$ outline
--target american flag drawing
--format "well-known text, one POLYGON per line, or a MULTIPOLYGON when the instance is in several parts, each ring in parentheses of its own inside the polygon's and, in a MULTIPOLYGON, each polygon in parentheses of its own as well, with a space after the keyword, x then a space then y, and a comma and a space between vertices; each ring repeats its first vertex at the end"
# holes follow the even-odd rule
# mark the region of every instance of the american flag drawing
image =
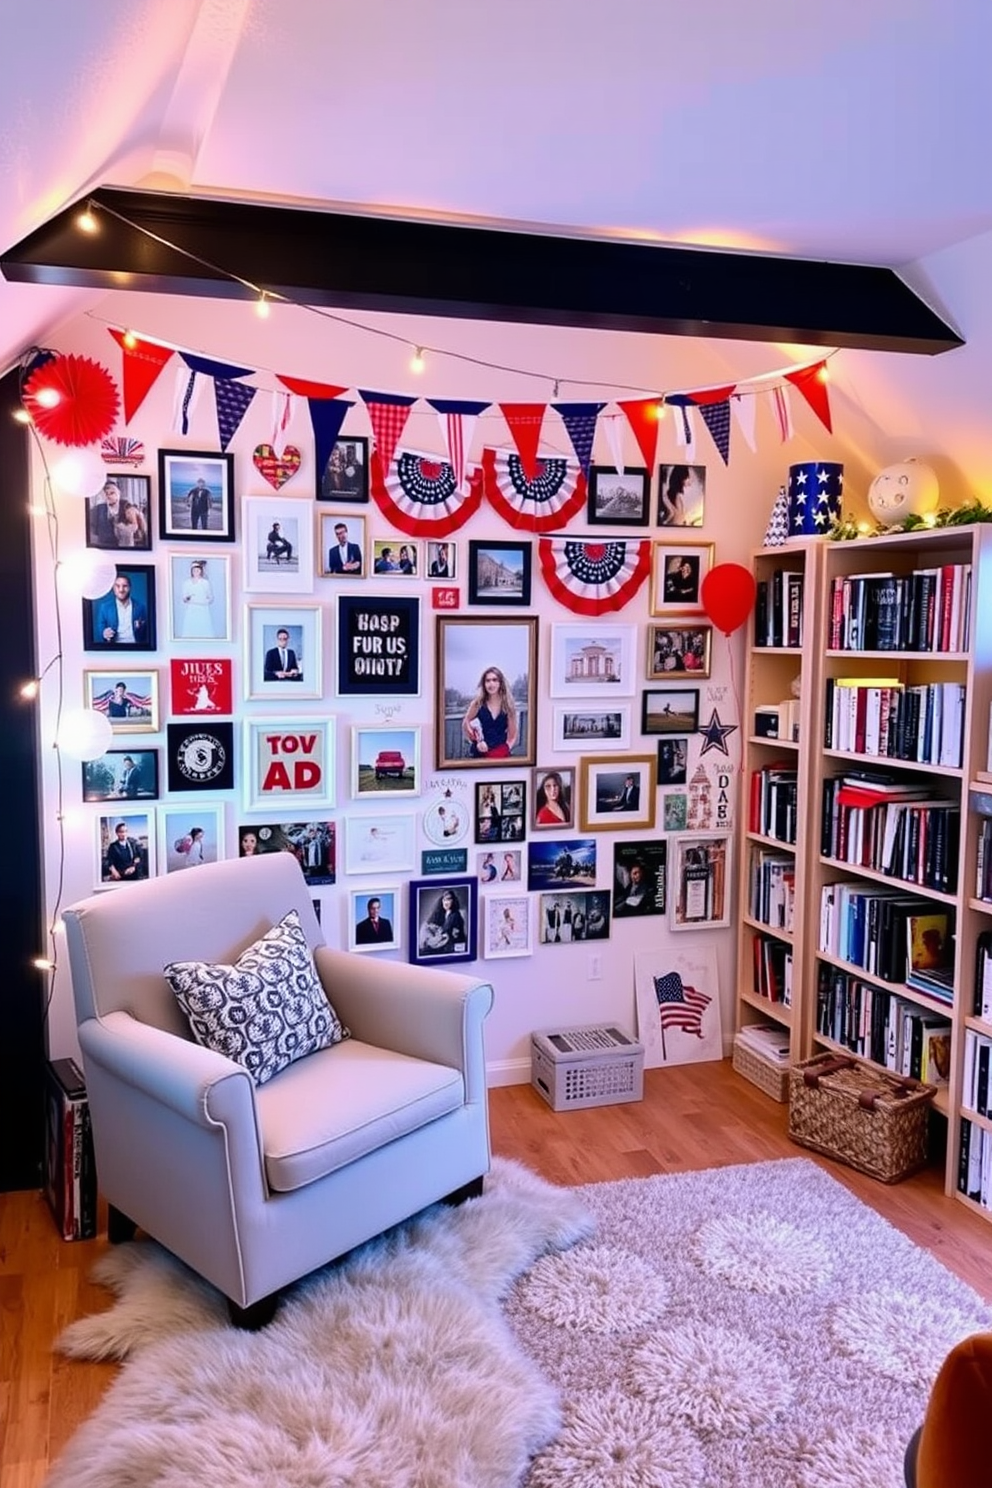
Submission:
POLYGON ((144 462, 144 444, 139 440, 124 436, 111 436, 103 439, 101 446, 101 456, 104 462, 110 464, 125 464, 138 465, 144 462))
POLYGON ((709 995, 683 983, 679 972, 671 972, 653 978, 659 1009, 662 1030, 676 1028, 703 1038, 702 1021, 704 1012, 712 1000, 709 995))

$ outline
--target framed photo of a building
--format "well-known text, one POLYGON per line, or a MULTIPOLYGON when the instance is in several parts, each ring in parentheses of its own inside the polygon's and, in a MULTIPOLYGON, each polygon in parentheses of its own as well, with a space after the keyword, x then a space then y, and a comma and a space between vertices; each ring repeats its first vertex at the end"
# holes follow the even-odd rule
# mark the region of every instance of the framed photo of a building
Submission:
POLYGON ((612 706, 593 702, 577 704, 555 705, 553 712, 552 747, 555 752, 582 753, 597 751, 617 752, 626 749, 630 742, 630 704, 622 703, 612 706))
POLYGON ((655 803, 657 779, 657 757, 653 754, 582 758, 579 762, 579 826, 582 831, 619 831, 634 828, 653 828, 655 821, 655 803))
POLYGON ((159 531, 161 538, 174 541, 203 542, 235 542, 234 495, 234 455, 226 453, 160 449, 158 453, 159 490, 159 531))
POLYGON ((534 616, 514 618, 459 618, 438 615, 436 623, 435 739, 436 769, 505 766, 508 760, 521 765, 536 764, 537 645, 538 619, 534 616))
POLYGON ((600 705, 606 699, 633 695, 635 686, 633 657, 635 626, 612 624, 601 618, 592 624, 556 624, 552 625, 550 695, 554 697, 571 697, 594 700, 600 705))
POLYGON ((468 546, 468 602, 473 605, 498 606, 528 606, 531 601, 531 576, 532 556, 530 541, 492 541, 470 540, 468 546))
POLYGON ((590 525, 621 526, 648 526, 650 519, 650 474, 645 466, 626 466, 621 473, 616 467, 592 464, 589 470, 587 507, 587 519, 590 525))

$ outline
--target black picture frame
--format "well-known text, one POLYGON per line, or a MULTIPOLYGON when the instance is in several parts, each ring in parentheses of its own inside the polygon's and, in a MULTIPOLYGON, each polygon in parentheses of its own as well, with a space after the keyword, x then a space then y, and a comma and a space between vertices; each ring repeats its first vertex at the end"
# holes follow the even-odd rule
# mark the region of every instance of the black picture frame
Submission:
POLYGON ((475 783, 475 843, 481 845, 523 842, 526 836, 527 822, 527 783, 523 781, 497 781, 485 780, 475 783))
POLYGON ((337 600, 337 695, 344 696, 417 696, 420 690, 420 598, 415 596, 358 595, 338 595, 337 600))
POLYGON ((473 961, 477 955, 478 899, 478 879, 474 876, 451 878, 433 876, 425 879, 411 880, 409 884, 409 959, 412 964, 425 965, 473 961), (452 940, 449 919, 456 909, 458 915, 453 927, 459 937, 452 940), (450 894, 455 903, 445 911, 441 900, 450 894))
POLYGON ((283 822, 241 823, 237 830, 239 857, 268 855, 280 851, 288 852, 297 859, 307 883, 313 887, 334 885, 337 877, 337 845, 336 824, 333 820, 309 819, 283 822), (319 848, 315 853, 310 850, 310 842, 315 842, 319 848))
POLYGON ((618 919, 655 915, 665 916, 667 905, 667 871, 668 849, 667 839, 615 842, 613 850, 613 918, 618 919))
POLYGON ((235 538, 234 457, 231 453, 160 449, 158 453, 159 497, 159 535, 162 540, 203 543, 233 543, 235 538), (208 505, 205 514, 193 505, 192 492, 202 480, 209 494, 208 505))
POLYGON ((658 744, 658 787, 683 786, 687 784, 687 767, 689 747, 689 738, 673 735, 660 738, 658 744))
POLYGON ((167 724, 167 788, 170 793, 209 792, 214 793, 234 788, 234 767, 233 722, 219 722, 190 718, 187 722, 167 724))
POLYGON ((106 593, 94 599, 83 599, 83 649, 87 651, 112 652, 120 655, 157 650, 156 603, 156 570, 150 565, 133 565, 117 563, 114 581, 106 593), (123 577, 129 581, 128 595, 132 604, 132 626, 135 639, 131 641, 118 641, 119 617, 117 607, 117 584, 123 577))
POLYGON ((688 735, 697 731, 699 720, 699 688, 660 688, 644 690, 641 697, 641 733, 647 736, 670 735, 688 735))
POLYGON ((532 563, 532 550, 530 541, 502 541, 470 540, 468 546, 468 603, 472 605, 499 606, 528 606, 531 601, 532 563))
POLYGON ((156 748, 146 749, 111 749, 96 759, 85 761, 81 764, 82 786, 82 799, 84 803, 104 803, 114 801, 143 800, 156 800, 159 796, 159 752, 156 748))
POLYGON ((627 527, 644 527, 650 524, 651 477, 646 466, 625 466, 621 473, 616 467, 593 464, 589 469, 587 496, 587 522, 594 526, 627 527))
POLYGON ((317 472, 316 497, 318 501, 353 505, 368 504, 370 497, 369 466, 369 439, 363 436, 347 435, 334 442, 323 470, 317 472))
POLYGON ((134 474, 120 474, 108 471, 99 493, 85 499, 86 525, 86 547, 109 551, 149 551, 152 546, 150 501, 152 496, 150 476, 134 474), (116 487, 120 500, 118 511, 112 517, 107 508, 107 501, 103 498, 108 486, 116 487), (135 507, 138 513, 138 521, 120 520, 126 516, 126 506, 135 507))

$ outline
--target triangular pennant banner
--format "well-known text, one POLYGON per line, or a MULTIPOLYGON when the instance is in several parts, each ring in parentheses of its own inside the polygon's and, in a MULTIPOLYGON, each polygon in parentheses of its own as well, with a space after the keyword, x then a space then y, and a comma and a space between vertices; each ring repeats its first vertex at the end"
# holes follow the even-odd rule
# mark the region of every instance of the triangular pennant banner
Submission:
POLYGON ((334 445, 338 438, 345 417, 349 409, 355 406, 353 401, 328 399, 321 397, 310 397, 307 401, 315 439, 316 478, 319 490, 334 445))
POLYGON ((467 453, 470 449, 478 417, 488 407, 489 403, 460 400, 427 399, 428 403, 438 415, 447 448, 448 459, 453 471, 457 490, 461 490, 464 481, 467 453))
POLYGON ((285 434, 293 418, 294 406, 293 396, 290 392, 274 389, 271 394, 272 402, 273 433, 271 442, 275 446, 285 434))
POLYGON ((656 456, 659 428, 659 399, 651 398, 628 401, 620 401, 617 405, 628 420, 649 473, 653 470, 656 456))
POLYGON ((347 387, 325 384, 314 381, 281 374, 277 374, 278 379, 289 392, 308 399, 330 399, 338 397, 341 393, 347 391, 347 387))
POLYGON ((736 384, 691 391, 691 402, 696 406, 701 407, 711 404, 725 402, 736 390, 736 384))
POLYGON ((678 410, 678 415, 676 419, 676 440, 679 445, 685 447, 691 459, 694 442, 693 428, 690 419, 689 409, 694 403, 692 394, 666 394, 665 402, 678 410))
POLYGON ((214 383, 218 431, 221 450, 226 451, 254 398, 257 390, 242 383, 226 378, 215 378, 214 383))
POLYGON ((782 443, 788 442, 793 437, 793 429, 787 388, 776 386, 772 391, 772 404, 782 443))
POLYGON ((180 351, 179 355, 193 373, 199 373, 213 378, 228 379, 234 379, 252 375, 254 369, 241 367, 196 355, 186 351, 180 351))
POLYGON ((551 405, 562 419, 583 474, 588 478, 598 417, 606 403, 559 403, 551 405))
POLYGON ((519 455, 526 480, 532 482, 537 478, 539 466, 538 449, 543 422, 547 404, 500 403, 499 407, 506 421, 519 455))
POLYGON ((832 433, 832 425, 826 377, 826 362, 822 361, 813 366, 784 374, 786 380, 798 390, 828 431, 832 433))
POLYGON ((729 464, 730 432, 731 419, 729 398, 720 403, 707 403, 700 406, 699 411, 711 435, 725 465, 729 464))
POLYGON ((416 397, 409 397, 359 389, 359 393, 366 406, 372 428, 375 445, 373 458, 379 458, 382 480, 388 475, 394 452, 404 430, 412 405, 417 401, 416 397))
POLYGON ((620 475, 624 475, 623 439, 622 435, 621 418, 620 414, 606 414, 599 423, 605 433, 612 457, 614 467, 620 475))
POLYGON ((742 435, 751 451, 756 453, 757 447, 755 432, 756 410, 756 399, 754 395, 748 394, 734 393, 730 400, 732 412, 742 435))
POLYGON ((109 327, 109 333, 118 344, 123 354, 122 372, 125 425, 129 422, 159 377, 165 365, 175 353, 173 349, 150 342, 140 340, 131 336, 126 339, 124 332, 109 327))
POLYGON ((198 380, 197 373, 184 366, 179 369, 176 380, 176 387, 172 426, 180 434, 185 435, 189 434, 189 424, 193 409, 198 398, 201 385, 198 380))

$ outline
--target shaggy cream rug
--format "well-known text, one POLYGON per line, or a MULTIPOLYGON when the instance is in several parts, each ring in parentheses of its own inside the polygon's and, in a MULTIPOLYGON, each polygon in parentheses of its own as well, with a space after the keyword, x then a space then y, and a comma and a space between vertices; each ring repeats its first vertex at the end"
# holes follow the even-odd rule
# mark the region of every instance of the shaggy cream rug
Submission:
POLYGON ((992 1308, 806 1158, 567 1189, 553 1189, 514 1164, 498 1161, 483 1197, 454 1210, 437 1208, 298 1286, 268 1328, 252 1336, 229 1328, 221 1299, 155 1246, 143 1242, 109 1252, 99 1275, 119 1296, 108 1312, 70 1326, 61 1347, 79 1357, 128 1357, 121 1376, 53 1470, 47 1488, 420 1488, 788 1488, 902 1488, 902 1456, 943 1356, 959 1338, 992 1326, 992 1308))

